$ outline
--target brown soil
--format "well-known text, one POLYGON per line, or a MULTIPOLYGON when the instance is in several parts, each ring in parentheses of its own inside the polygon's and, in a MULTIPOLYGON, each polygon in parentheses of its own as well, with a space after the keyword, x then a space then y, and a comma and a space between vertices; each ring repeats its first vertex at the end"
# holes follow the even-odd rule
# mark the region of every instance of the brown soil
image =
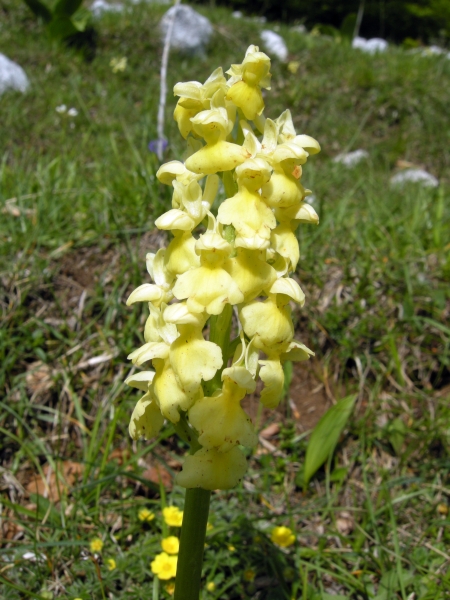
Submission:
MULTIPOLYGON (((331 392, 327 392, 325 385, 321 382, 318 375, 319 370, 319 363, 313 361, 306 363, 294 363, 294 372, 288 398, 280 403, 276 410, 264 409, 261 416, 260 426, 266 426, 270 423, 283 421, 287 418, 293 419, 300 434, 301 433, 312 429, 332 404, 331 392)), ((243 407, 255 423, 257 415, 259 402, 258 393, 246 398, 242 403, 243 407)))

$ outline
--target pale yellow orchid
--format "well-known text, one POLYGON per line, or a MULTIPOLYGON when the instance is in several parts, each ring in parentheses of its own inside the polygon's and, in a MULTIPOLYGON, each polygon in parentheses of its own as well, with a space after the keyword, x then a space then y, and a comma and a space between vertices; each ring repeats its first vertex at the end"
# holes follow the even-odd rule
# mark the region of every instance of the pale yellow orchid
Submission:
POLYGON ((195 173, 210 174, 231 170, 245 161, 249 154, 246 148, 225 140, 233 128, 233 122, 230 121, 223 96, 217 93, 216 104, 212 109, 200 112, 190 120, 196 134, 205 140, 206 144, 188 158, 185 163, 186 167, 195 173))
POLYGON ((264 108, 264 103, 260 87, 270 89, 270 60, 268 56, 259 50, 258 46, 250 46, 247 51, 244 60, 241 64, 233 64, 227 74, 232 75, 228 83, 231 86, 227 94, 227 99, 232 101, 237 107, 241 109, 247 119, 253 120, 263 112, 264 108))
POLYGON ((174 296, 180 300, 186 299, 190 312, 201 312, 205 310, 209 314, 218 315, 223 311, 225 304, 240 304, 244 298, 243 294, 233 279, 223 266, 231 251, 231 245, 218 233, 211 230, 201 236, 196 244, 196 250, 200 257, 201 266, 180 275, 173 289, 174 296))
POLYGON ((181 472, 176 475, 176 483, 182 487, 191 488, 202 488, 208 490, 222 489, 224 490, 233 488, 241 481, 247 469, 247 462, 245 456, 237 446, 226 452, 220 452, 215 449, 202 448, 192 455, 186 457, 181 472))
POLYGON ((174 278, 167 270, 164 265, 165 259, 165 249, 160 249, 156 254, 148 253, 146 258, 147 269, 155 284, 143 284, 133 291, 128 298, 127 305, 130 305, 136 302, 152 302, 155 306, 159 306, 163 303, 167 303, 174 297, 171 289, 171 285, 174 278))
POLYGON ((265 250, 255 250, 238 247, 236 250, 236 256, 224 263, 224 267, 243 294, 245 303, 252 300, 266 290, 270 289, 277 276, 276 271, 265 260, 265 250))
POLYGON ((235 246, 256 250, 268 248, 270 243, 271 230, 276 227, 276 219, 272 211, 257 191, 265 182, 269 181, 271 170, 267 162, 262 159, 250 159, 236 169, 236 177, 238 185, 238 193, 224 202, 220 206, 218 212, 218 222, 228 225, 232 224, 236 232, 235 246))
POLYGON ((176 84, 174 88, 174 95, 180 97, 174 112, 174 118, 177 122, 181 134, 185 139, 192 131, 192 124, 191 119, 202 110, 210 108, 211 99, 217 91, 221 90, 224 95, 227 89, 227 83, 220 66, 211 75, 204 84, 194 81, 176 84))
POLYGON ((135 440, 140 438, 149 439, 158 435, 164 423, 164 417, 152 393, 148 391, 137 403, 131 417, 129 428, 130 437, 135 440))
POLYGON ((270 59, 256 46, 250 46, 242 63, 231 65, 227 82, 220 67, 203 84, 194 81, 176 84, 174 92, 179 98, 174 115, 181 133, 188 143, 184 162, 173 160, 160 167, 156 176, 161 183, 172 187, 172 207, 155 221, 157 227, 172 234, 167 248, 147 255, 147 267, 153 283, 144 283, 131 293, 127 303, 147 302, 150 310, 144 329, 144 344, 128 356, 136 366, 151 362, 152 370, 135 373, 127 379, 127 384, 145 393, 134 409, 129 429, 133 439, 157 435, 166 417, 183 438, 192 441, 192 449, 176 479, 178 484, 188 488, 227 489, 234 487, 243 477, 248 463, 239 446, 253 447, 258 441, 252 423, 240 404, 247 393, 255 393, 258 376, 263 385, 259 400, 268 408, 277 407, 285 388, 283 362, 307 360, 314 353, 295 339, 291 305, 304 306, 305 296, 294 275, 300 258, 296 229, 300 223, 318 224, 317 212, 305 200, 310 192, 301 185, 302 169, 309 156, 321 150, 318 142, 309 136, 296 133, 290 111, 285 111, 276 119, 265 118, 262 88, 270 89, 270 59), (221 179, 227 198, 218 206, 217 217, 211 213, 215 208, 221 179), (231 337, 237 335, 240 339, 229 367, 231 337), (232 318, 234 305, 237 309, 238 323, 232 318), (206 233, 203 228, 207 216, 208 222, 206 233))
POLYGON ((229 451, 233 446, 240 445, 252 447, 256 445, 257 439, 251 420, 242 408, 240 402, 246 394, 246 389, 241 387, 229 377, 225 377, 222 389, 217 391, 212 397, 204 397, 196 402, 189 412, 189 418, 190 422, 199 434, 198 441, 205 448, 215 448, 222 452, 229 451))
POLYGON ((212 379, 218 369, 222 367, 223 360, 221 348, 214 343, 204 340, 202 333, 202 327, 207 318, 205 317, 201 326, 197 326, 190 324, 179 324, 178 328, 180 335, 171 346, 169 355, 170 363, 181 386, 189 396, 197 394, 202 381, 208 381, 212 379))
POLYGON ((158 359, 154 359, 153 364, 156 373, 152 385, 153 392, 159 405, 162 414, 173 423, 178 423, 180 416, 180 411, 186 411, 193 405, 195 401, 204 395, 200 385, 195 395, 190 395, 182 388, 169 360, 158 359))
POLYGON ((171 230, 174 235, 166 250, 165 257, 165 266, 168 272, 175 276, 180 275, 192 269, 200 266, 200 259, 195 250, 196 239, 192 235, 191 231, 175 230, 171 230))

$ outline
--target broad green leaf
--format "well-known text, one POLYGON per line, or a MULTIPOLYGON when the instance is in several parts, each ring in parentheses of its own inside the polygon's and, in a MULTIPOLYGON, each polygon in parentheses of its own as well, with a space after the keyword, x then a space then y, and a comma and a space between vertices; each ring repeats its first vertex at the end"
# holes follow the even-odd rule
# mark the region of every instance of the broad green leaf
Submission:
POLYGON ((68 37, 74 34, 78 31, 74 24, 69 17, 65 16, 55 16, 52 20, 49 26, 49 31, 51 36, 55 38, 63 40, 68 37))
POLYGON ((397 456, 400 456, 402 447, 404 442, 407 430, 406 426, 402 419, 396 418, 389 424, 387 429, 388 437, 389 441, 393 448, 397 456))
POLYGON ((54 8, 54 15, 64 15, 69 17, 73 15, 80 7, 83 1, 84 0, 58 0, 54 8))
POLYGON ((315 427, 310 438, 307 449, 304 468, 304 486, 308 484, 311 478, 333 451, 352 411, 354 403, 356 399, 356 395, 351 395, 339 401, 326 412, 315 427))
POLYGON ((37 17, 42 18, 45 23, 49 23, 52 18, 52 14, 50 10, 44 3, 39 0, 24 0, 30 9, 37 17))

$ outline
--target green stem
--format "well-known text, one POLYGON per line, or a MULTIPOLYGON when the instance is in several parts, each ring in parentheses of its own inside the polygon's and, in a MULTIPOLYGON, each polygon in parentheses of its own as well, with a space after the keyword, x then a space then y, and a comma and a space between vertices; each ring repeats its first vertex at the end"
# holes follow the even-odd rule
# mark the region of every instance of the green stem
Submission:
POLYGON ((203 555, 211 492, 200 488, 188 488, 186 492, 182 527, 176 577, 174 600, 199 600, 203 555))
POLYGON ((230 335, 232 319, 232 307, 230 304, 226 304, 221 314, 210 316, 210 330, 209 341, 213 342, 219 346, 222 350, 222 354, 224 362, 221 369, 218 370, 212 380, 205 382, 204 387, 205 395, 210 395, 217 389, 221 388, 221 378, 222 372, 226 365, 225 361, 227 359, 230 340, 230 335))
POLYGON ((174 429, 180 438, 184 441, 190 445, 190 453, 193 454, 202 447, 198 442, 198 438, 197 434, 189 424, 187 420, 185 412, 180 412, 180 419, 178 423, 173 423, 174 429))

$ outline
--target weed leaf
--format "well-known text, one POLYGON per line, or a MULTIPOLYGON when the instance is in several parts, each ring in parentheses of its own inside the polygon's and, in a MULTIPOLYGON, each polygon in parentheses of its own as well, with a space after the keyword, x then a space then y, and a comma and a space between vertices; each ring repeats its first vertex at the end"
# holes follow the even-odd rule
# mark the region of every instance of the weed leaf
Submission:
POLYGON ((351 395, 346 397, 330 408, 320 420, 312 432, 308 445, 306 454, 304 470, 304 486, 306 487, 312 477, 333 451, 352 411, 354 403, 356 399, 356 395, 351 395))

